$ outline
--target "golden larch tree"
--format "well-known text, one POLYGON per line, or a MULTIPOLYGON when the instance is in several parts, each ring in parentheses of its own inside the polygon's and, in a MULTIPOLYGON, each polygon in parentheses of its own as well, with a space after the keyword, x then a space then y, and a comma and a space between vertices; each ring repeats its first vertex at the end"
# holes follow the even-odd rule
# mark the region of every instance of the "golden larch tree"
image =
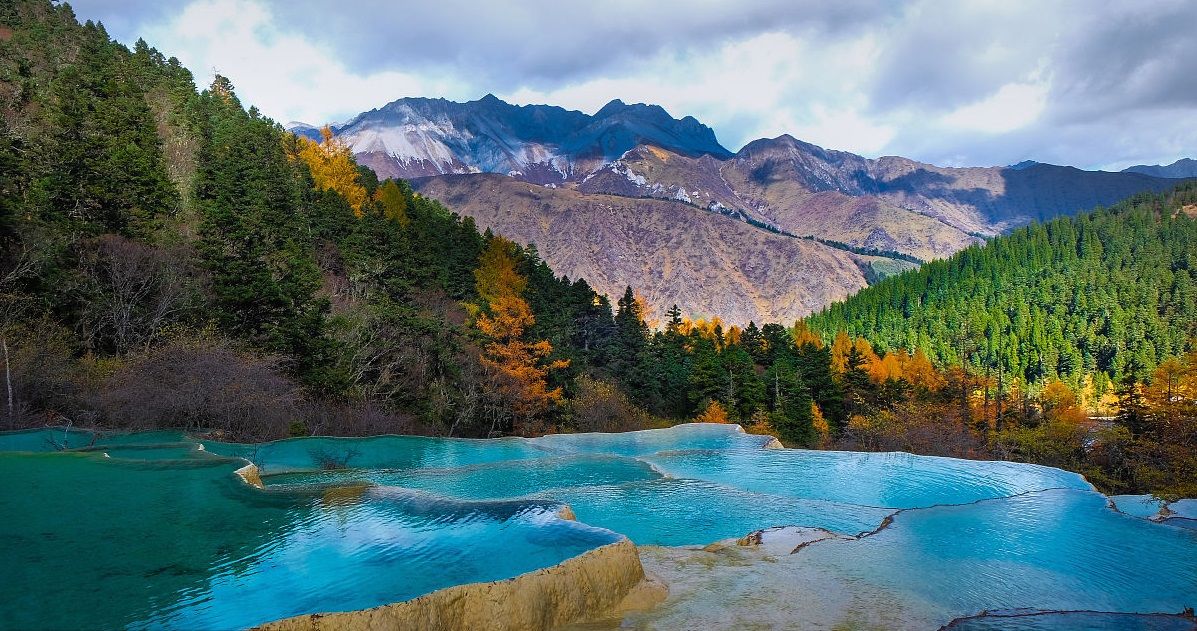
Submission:
POLYGON ((904 378, 914 387, 929 391, 937 390, 943 386, 943 376, 935 368, 930 360, 921 349, 916 349, 912 355, 906 355, 901 370, 904 378))
POLYGON ((525 334, 535 322, 531 309, 522 296, 527 280, 516 271, 515 245, 499 236, 491 239, 480 258, 480 266, 475 272, 477 289, 488 309, 479 314, 474 324, 487 340, 480 361, 488 376, 491 389, 511 412, 514 433, 528 433, 533 427, 533 422, 551 406, 562 400, 562 388, 548 388, 547 381, 548 372, 568 366, 568 360, 547 361, 552 352, 552 346, 545 340, 528 341, 525 334))
POLYGON ((846 332, 841 330, 835 335, 831 348, 831 369, 834 374, 838 375, 843 373, 846 369, 847 358, 849 353, 853 347, 853 342, 846 332))
POLYGON ((659 319, 651 316, 652 310, 651 304, 648 301, 638 290, 634 295, 634 299, 638 307, 641 320, 650 330, 656 330, 660 323, 659 319))
POLYGON ((404 227, 409 226, 410 220, 407 214, 407 200, 402 190, 394 180, 388 179, 377 188, 373 198, 380 206, 385 217, 404 227))
POLYGON ((812 426, 816 435, 817 447, 824 448, 830 444, 830 426, 818 405, 812 402, 812 426))
POLYGON ((706 409, 695 418, 693 422, 702 423, 713 423, 726 424, 730 422, 726 411, 720 403, 716 401, 711 401, 708 405, 706 409))
POLYGON ((367 197, 367 192, 359 182, 359 173, 349 147, 339 140, 334 138, 331 129, 327 125, 321 129, 323 141, 319 143, 303 137, 299 137, 299 147, 298 156, 309 168, 316 186, 320 190, 333 190, 342 196, 350 205, 360 218, 362 211, 362 206, 367 197))
POLYGON ((795 347, 801 347, 806 344, 811 344, 819 348, 823 348, 823 341, 821 337, 810 329, 806 322, 802 320, 797 320, 791 330, 791 333, 795 347))

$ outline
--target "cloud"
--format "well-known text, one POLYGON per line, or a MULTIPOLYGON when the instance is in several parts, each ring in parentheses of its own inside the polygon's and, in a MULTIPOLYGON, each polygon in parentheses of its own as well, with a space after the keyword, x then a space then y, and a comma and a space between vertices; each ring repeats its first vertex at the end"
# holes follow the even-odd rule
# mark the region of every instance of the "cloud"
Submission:
POLYGON ((611 0, 601 3, 562 3, 555 0, 396 2, 377 0, 334 5, 324 0, 75 0, 80 18, 102 19, 112 34, 129 44, 140 35, 169 55, 175 55, 206 84, 215 68, 233 80, 243 101, 282 121, 335 122, 406 95, 468 100, 490 92, 515 103, 551 103, 592 112, 613 98, 661 104, 675 116, 692 115, 714 128, 721 142, 733 150, 751 140, 786 133, 831 148, 872 155, 901 155, 940 164, 989 165, 1032 159, 1090 167, 1162 162, 1197 153, 1197 82, 1191 81, 1191 60, 1197 58, 1197 3, 1181 0, 1096 4, 1082 0, 1006 1, 761 0, 733 3, 716 0, 611 0))
POLYGON ((1042 82, 1035 83, 1009 83, 1002 86, 994 93, 976 102, 959 108, 943 116, 942 123, 953 128, 991 133, 1009 132, 1023 128, 1037 120, 1046 107, 1049 84, 1042 82))
POLYGON ((955 2, 925 0, 908 4, 899 21, 884 31, 884 53, 879 61, 875 80, 870 89, 870 100, 875 116, 909 107, 930 113, 945 113, 992 96, 1001 86, 1026 80, 1029 75, 1038 71, 1053 49, 1060 24, 1069 17, 1057 0, 1044 0, 1034 5, 1018 2, 955 2))
POLYGON ((751 0, 735 3, 718 0, 606 0, 602 2, 561 2, 557 0, 521 0, 517 2, 478 2, 474 0, 439 0, 435 2, 395 2, 387 0, 371 0, 355 3, 352 11, 330 11, 323 0, 295 0, 279 20, 340 50, 350 65, 365 72, 397 67, 462 67, 500 92, 522 87, 547 89, 564 82, 576 82, 607 76, 665 51, 694 52, 775 30, 811 34, 856 32, 894 12, 892 4, 881 0, 845 0, 831 3, 814 0, 751 0))
POLYGON ((150 44, 179 57, 181 62, 195 73, 197 84, 207 86, 217 72, 231 78, 243 102, 255 105, 264 112, 283 121, 296 120, 320 122, 345 118, 380 105, 380 94, 397 92, 411 94, 434 93, 458 96, 469 95, 469 88, 450 79, 391 70, 362 74, 352 72, 341 63, 336 51, 315 43, 299 34, 279 30, 271 8, 251 0, 201 0, 191 3, 167 20, 145 27, 142 34, 150 44))
POLYGON ((1081 15, 1057 59, 1059 79, 1053 97, 1060 105, 1060 119, 1095 118, 1135 109, 1149 110, 1181 108, 1192 111, 1197 105, 1197 82, 1193 81, 1193 60, 1197 58, 1197 3, 1178 0, 1169 0, 1148 5, 1111 3, 1106 11, 1081 15))
POLYGON ((828 108, 824 99, 833 99, 842 105, 851 102, 859 86, 832 81, 833 77, 852 76, 864 77, 876 53, 868 37, 840 43, 833 55, 816 43, 782 32, 770 32, 700 51, 675 51, 658 53, 617 77, 603 77, 569 84, 550 90, 521 89, 502 96, 516 103, 553 103, 592 112, 615 95, 632 95, 632 100, 661 104, 674 116, 691 115, 714 126, 721 142, 735 149, 757 138, 799 133, 812 142, 836 143, 843 140, 836 130, 846 132, 873 151, 884 145, 884 132, 865 139, 862 132, 877 130, 846 107, 828 108), (817 63, 793 63, 799 59, 817 63), (809 97, 820 93, 821 99, 809 97))

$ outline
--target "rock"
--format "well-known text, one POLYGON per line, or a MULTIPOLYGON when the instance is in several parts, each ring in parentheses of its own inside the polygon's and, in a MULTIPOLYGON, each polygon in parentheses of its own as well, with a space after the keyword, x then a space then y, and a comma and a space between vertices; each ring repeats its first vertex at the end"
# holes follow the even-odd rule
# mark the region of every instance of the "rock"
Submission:
POLYGON ((531 572, 506 580, 449 587, 412 600, 354 612, 302 615, 265 624, 256 628, 265 631, 304 631, 327 630, 350 631, 372 629, 427 631, 452 630, 545 630, 604 615, 625 606, 650 606, 664 597, 660 585, 645 584, 645 575, 635 545, 626 539, 595 549, 551 567, 531 572))
POLYGON ((243 481, 255 487, 265 489, 264 485, 261 479, 258 467, 251 463, 243 467, 234 471, 243 481))
POLYGON ((737 540, 737 545, 745 547, 758 547, 762 553, 771 555, 792 554, 813 543, 829 539, 844 539, 845 537, 821 528, 794 526, 780 526, 755 531, 737 540))

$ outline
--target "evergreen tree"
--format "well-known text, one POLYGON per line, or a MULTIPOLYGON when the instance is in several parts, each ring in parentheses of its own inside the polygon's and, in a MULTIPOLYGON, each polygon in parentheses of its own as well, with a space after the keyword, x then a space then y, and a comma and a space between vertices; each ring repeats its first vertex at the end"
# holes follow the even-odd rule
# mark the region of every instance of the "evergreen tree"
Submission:
POLYGON ((810 446, 814 444, 813 409, 813 400, 809 389, 789 357, 782 357, 770 367, 765 376, 771 410, 770 422, 781 438, 788 446, 810 446))
POLYGON ((739 345, 728 345, 721 354, 721 360, 727 371, 727 389, 721 400, 725 402, 732 413, 740 419, 748 419, 765 401, 765 385, 757 374, 755 365, 751 356, 739 345))

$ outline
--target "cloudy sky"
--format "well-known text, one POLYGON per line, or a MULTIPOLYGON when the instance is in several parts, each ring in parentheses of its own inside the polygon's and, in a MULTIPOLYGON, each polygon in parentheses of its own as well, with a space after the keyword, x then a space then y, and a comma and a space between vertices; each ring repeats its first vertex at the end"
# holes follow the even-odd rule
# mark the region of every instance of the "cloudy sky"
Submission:
POLYGON ((469 101, 489 92, 514 103, 549 103, 593 113, 610 99, 661 104, 677 118, 688 114, 713 127, 720 141, 733 151, 752 139, 787 134, 824 146, 873 156, 902 155, 942 165, 1003 165, 1026 159, 1091 168, 1116 169, 1139 163, 1166 163, 1197 154, 1197 85, 1192 64, 1197 58, 1197 2, 1186 0, 994 0, 833 1, 591 0, 388 0, 74 0, 79 18, 101 20, 115 38, 130 44, 140 36, 191 69, 202 86, 218 71, 232 79, 242 99, 281 121, 336 122, 403 96, 430 96, 469 101))

